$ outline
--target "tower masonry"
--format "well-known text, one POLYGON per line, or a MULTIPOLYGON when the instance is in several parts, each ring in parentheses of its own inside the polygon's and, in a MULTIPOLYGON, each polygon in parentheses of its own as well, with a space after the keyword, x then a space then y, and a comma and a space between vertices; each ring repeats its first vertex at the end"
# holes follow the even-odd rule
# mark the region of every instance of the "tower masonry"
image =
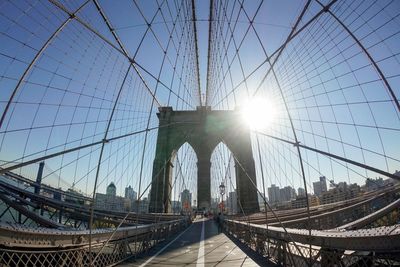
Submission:
POLYGON ((234 155, 236 179, 237 195, 244 213, 258 212, 259 208, 257 197, 255 167, 252 151, 250 132, 247 126, 242 125, 239 111, 235 110, 226 111, 218 110, 213 110, 209 107, 199 107, 192 111, 175 111, 170 107, 160 107, 157 115, 159 119, 159 126, 155 158, 153 164, 152 185, 149 212, 171 212, 170 202, 172 182, 172 171, 174 159, 179 148, 186 142, 192 146, 197 156, 198 177, 197 186, 197 209, 209 209, 211 198, 210 161, 212 152, 219 143, 224 142, 234 155))

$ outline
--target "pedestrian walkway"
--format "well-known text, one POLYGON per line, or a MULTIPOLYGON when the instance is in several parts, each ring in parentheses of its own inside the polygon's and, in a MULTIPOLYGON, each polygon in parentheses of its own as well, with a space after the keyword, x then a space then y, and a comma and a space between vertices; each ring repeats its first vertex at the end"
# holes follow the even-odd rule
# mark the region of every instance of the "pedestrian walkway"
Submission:
POLYGON ((194 266, 198 267, 209 266, 227 266, 231 267, 238 266, 259 266, 259 262, 257 263, 244 252, 228 237, 222 233, 218 233, 218 228, 216 223, 210 219, 203 218, 196 221, 188 228, 173 240, 154 250, 153 254, 147 257, 134 260, 128 263, 124 263, 120 266, 194 266))

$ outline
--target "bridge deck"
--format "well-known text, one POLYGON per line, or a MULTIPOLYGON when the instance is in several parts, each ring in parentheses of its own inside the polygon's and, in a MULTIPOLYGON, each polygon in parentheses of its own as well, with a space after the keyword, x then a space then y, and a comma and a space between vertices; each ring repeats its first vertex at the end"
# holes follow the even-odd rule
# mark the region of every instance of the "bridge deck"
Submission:
POLYGON ((120 266, 210 266, 227 266, 231 267, 238 266, 255 266, 262 265, 266 266, 266 261, 243 248, 243 250, 228 237, 223 233, 219 233, 217 225, 212 219, 198 219, 192 225, 170 242, 162 245, 153 250, 152 254, 142 258, 123 263, 120 266))

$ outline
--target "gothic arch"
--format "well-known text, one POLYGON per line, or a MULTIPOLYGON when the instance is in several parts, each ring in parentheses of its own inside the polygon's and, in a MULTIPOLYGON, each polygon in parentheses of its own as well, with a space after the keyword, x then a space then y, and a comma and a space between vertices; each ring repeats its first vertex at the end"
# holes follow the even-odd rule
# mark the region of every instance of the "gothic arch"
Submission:
POLYGON ((190 144, 196 153, 198 162, 198 182, 197 195, 198 199, 197 204, 199 209, 209 209, 211 197, 210 182, 211 155, 216 146, 221 142, 224 142, 234 155, 238 196, 241 200, 244 212, 255 212, 259 210, 257 196, 255 170, 255 166, 252 151, 250 133, 247 127, 241 127, 237 111, 213 111, 208 107, 199 107, 194 111, 173 111, 171 107, 162 107, 157 114, 159 121, 159 126, 155 159, 153 166, 152 188, 150 196, 150 212, 171 212, 168 202, 171 194, 170 189, 164 187, 172 180, 171 158, 176 150, 187 141, 190 144))

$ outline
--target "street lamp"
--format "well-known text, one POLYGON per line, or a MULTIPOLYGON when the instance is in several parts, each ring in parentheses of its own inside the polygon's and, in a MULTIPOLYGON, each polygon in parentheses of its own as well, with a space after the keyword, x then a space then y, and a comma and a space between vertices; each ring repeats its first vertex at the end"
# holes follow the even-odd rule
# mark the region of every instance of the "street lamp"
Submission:
POLYGON ((221 182, 220 187, 219 185, 219 189, 221 196, 221 205, 220 210, 221 208, 221 213, 223 213, 223 197, 225 193, 225 187, 224 182, 221 182))

